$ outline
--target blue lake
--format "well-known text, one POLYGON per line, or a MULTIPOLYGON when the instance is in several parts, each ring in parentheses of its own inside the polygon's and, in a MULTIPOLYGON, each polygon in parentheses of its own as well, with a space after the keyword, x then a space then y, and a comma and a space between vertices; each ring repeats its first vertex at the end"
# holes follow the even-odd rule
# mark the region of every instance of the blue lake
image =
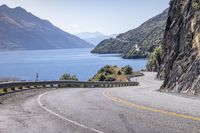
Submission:
POLYGON ((63 50, 47 50, 25 51, 18 51, 0 52, 0 77, 17 77, 24 80, 34 80, 37 72, 39 75, 39 80, 57 80, 64 72, 70 73, 76 75, 81 80, 87 80, 95 74, 102 66, 107 65, 117 65, 121 67, 127 65, 133 66, 134 70, 139 70, 146 67, 147 59, 134 59, 130 60, 122 59, 120 55, 114 54, 103 55, 93 54, 90 53, 91 49, 65 49, 63 50))

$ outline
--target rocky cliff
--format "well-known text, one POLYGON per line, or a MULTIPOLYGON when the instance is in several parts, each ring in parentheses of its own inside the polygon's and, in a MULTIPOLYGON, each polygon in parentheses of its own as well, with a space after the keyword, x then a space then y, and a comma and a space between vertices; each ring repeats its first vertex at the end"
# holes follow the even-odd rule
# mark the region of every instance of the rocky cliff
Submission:
POLYGON ((165 79, 163 84, 160 90, 167 91, 172 91, 184 93, 191 93, 196 94, 200 92, 200 0, 174 0, 170 2, 170 6, 164 39, 164 42, 162 50, 163 52, 161 69, 158 75, 158 77, 165 79), (177 80, 177 85, 176 83, 177 80))

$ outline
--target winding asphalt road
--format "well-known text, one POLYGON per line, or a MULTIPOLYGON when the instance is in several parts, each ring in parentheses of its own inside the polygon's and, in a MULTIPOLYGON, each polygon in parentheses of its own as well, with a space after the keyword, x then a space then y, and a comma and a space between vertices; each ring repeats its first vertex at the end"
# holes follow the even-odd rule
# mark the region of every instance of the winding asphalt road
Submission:
POLYGON ((157 91, 162 82, 155 79, 155 73, 145 73, 144 77, 136 78, 140 82, 140 86, 133 87, 113 88, 80 88, 72 89, 74 88, 62 89, 45 89, 22 92, 0 97, 0 133, 176 133, 200 133, 200 99, 197 97, 186 97, 174 94, 162 93, 157 91))

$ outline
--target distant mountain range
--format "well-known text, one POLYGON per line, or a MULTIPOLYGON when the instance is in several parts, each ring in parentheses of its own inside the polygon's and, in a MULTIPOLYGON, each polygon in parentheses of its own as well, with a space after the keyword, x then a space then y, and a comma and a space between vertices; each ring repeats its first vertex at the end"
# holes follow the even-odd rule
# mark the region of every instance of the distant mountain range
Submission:
POLYGON ((79 33, 75 35, 82 39, 92 44, 96 45, 100 43, 102 41, 109 38, 114 38, 118 35, 117 34, 107 35, 105 35, 99 32, 81 32, 83 33, 79 33))
POLYGON ((168 13, 168 9, 167 9, 160 14, 152 18, 145 22, 140 26, 134 29, 124 33, 120 34, 114 39, 108 39, 104 40, 97 45, 92 51, 92 53, 106 54, 109 53, 121 53, 124 59, 125 58, 145 58, 157 47, 161 45, 163 38, 164 31, 166 26, 166 22, 168 13))
POLYGON ((0 7, 0 50, 29 50, 50 49, 57 49, 78 48, 86 48, 93 47, 93 45, 81 39, 58 28, 49 22, 49 21, 41 19, 28 12, 24 9, 20 7, 12 8, 7 7, 9 6, 3 5, 1 6, 0 7))

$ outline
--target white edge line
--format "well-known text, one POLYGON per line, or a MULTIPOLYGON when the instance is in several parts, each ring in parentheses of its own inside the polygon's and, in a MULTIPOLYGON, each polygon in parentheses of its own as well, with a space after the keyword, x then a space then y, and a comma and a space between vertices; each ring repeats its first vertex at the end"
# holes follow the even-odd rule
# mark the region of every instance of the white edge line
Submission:
POLYGON ((64 117, 60 115, 45 107, 43 105, 40 100, 41 100, 41 96, 42 97, 48 93, 49 92, 42 94, 38 96, 37 101, 38 103, 41 107, 42 108, 51 114, 56 116, 60 118, 73 124, 79 126, 83 128, 88 129, 97 133, 105 133, 103 132, 98 130, 87 126, 82 124, 69 119, 64 117))

